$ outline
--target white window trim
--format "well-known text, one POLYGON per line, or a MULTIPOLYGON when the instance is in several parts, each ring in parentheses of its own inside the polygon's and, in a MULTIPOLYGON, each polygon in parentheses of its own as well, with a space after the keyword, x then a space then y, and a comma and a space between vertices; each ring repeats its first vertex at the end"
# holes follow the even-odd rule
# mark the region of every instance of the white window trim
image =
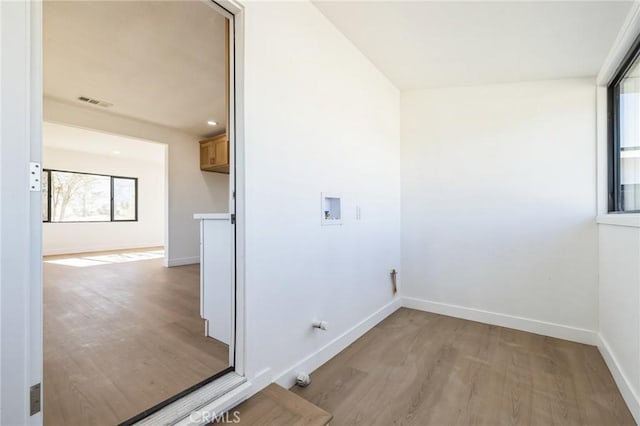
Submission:
POLYGON ((640 228, 640 213, 607 213, 609 214, 598 215, 596 219, 597 223, 603 225, 609 225, 629 227, 640 228))

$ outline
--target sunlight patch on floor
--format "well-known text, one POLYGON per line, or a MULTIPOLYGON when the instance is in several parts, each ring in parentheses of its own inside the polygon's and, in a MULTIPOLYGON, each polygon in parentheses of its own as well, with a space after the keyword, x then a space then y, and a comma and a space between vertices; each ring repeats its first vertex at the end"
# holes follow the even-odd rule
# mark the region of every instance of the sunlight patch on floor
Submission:
POLYGON ((164 250, 154 250, 150 251, 133 252, 86 256, 49 260, 44 260, 44 262, 49 263, 66 266, 79 267, 84 267, 97 266, 109 264, 131 262, 163 258, 164 256, 164 250))

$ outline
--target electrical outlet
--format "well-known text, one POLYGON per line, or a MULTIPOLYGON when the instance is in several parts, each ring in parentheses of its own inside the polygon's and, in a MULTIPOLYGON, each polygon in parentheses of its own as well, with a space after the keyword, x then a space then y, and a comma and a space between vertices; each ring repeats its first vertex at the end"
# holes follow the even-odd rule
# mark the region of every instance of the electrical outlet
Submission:
POLYGON ((356 206, 356 220, 361 220, 361 208, 360 206, 356 206))

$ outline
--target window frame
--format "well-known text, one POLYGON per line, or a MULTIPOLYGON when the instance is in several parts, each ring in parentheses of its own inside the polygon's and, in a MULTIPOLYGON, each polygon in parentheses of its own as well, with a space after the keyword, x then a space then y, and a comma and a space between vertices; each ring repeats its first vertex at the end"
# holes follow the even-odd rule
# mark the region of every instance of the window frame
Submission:
POLYGON ((46 223, 108 223, 133 222, 137 222, 139 217, 138 188, 138 178, 134 177, 111 175, 86 172, 44 168, 42 172, 47 174, 47 218, 41 222, 46 223), (110 209, 109 220, 79 221, 51 221, 52 213, 51 205, 52 195, 51 191, 52 179, 52 172, 68 173, 86 175, 105 177, 110 177, 110 209), (134 219, 115 219, 114 204, 114 179, 120 179, 133 180, 134 182, 135 194, 134 219))
POLYGON ((622 210, 622 188, 620 174, 620 161, 621 157, 620 136, 619 85, 636 60, 640 58, 640 36, 638 36, 616 70, 613 77, 607 86, 607 131, 608 135, 607 154, 607 167, 608 191, 607 212, 617 214, 640 213, 640 209, 634 210, 622 210))

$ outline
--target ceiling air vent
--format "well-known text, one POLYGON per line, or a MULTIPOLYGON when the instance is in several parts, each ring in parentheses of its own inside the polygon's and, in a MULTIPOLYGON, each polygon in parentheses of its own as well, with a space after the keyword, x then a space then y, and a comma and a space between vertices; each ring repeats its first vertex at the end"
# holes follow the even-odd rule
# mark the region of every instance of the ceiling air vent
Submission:
POLYGON ((114 105, 111 103, 96 99, 83 96, 79 96, 77 99, 82 102, 84 102, 93 105, 100 106, 106 108, 112 107, 114 105))

